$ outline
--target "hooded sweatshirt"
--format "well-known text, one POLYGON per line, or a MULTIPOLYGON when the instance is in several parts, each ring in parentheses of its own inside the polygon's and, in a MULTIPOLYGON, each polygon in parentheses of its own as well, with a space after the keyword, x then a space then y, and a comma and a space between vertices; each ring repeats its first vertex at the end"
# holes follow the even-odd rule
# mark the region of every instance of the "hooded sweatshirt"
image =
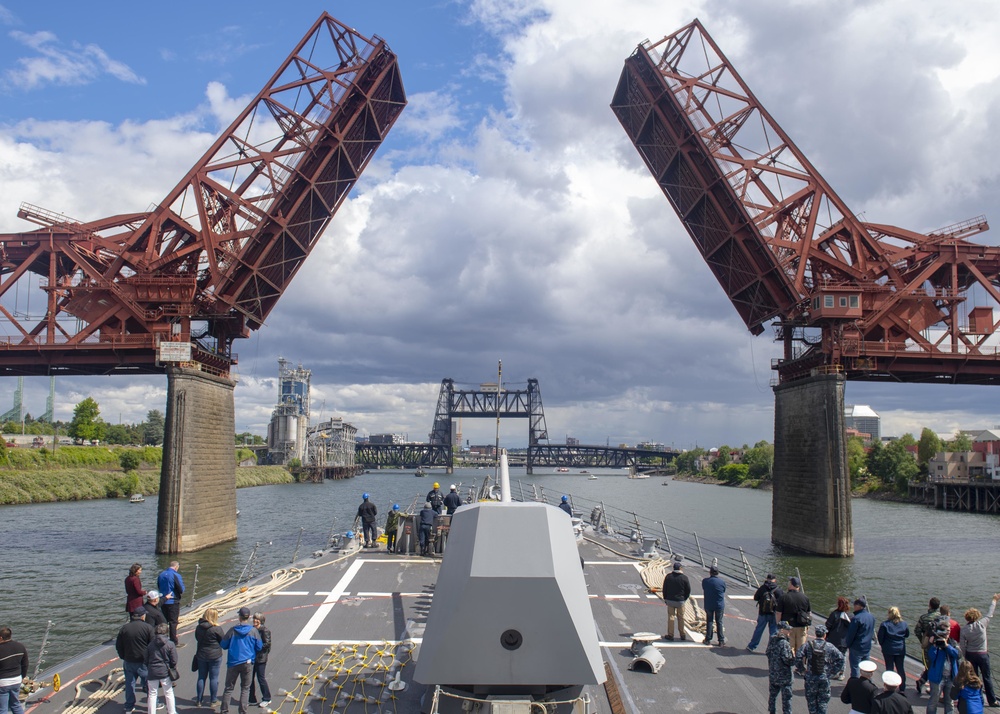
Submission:
POLYGON ((247 663, 251 663, 255 660, 256 654, 262 649, 263 643, 257 630, 251 623, 242 623, 230 628, 219 644, 223 649, 228 651, 227 666, 231 667, 247 663))

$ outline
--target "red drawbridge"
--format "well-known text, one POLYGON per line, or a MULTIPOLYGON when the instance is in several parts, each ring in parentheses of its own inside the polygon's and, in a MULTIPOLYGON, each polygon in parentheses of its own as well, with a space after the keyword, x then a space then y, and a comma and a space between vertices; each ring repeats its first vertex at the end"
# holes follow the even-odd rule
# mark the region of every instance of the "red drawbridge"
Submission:
POLYGON ((394 55, 380 37, 366 38, 324 13, 305 35, 264 88, 163 201, 150 210, 83 222, 24 203, 17 215, 41 227, 0 237, 0 374, 89 374, 162 372, 168 361, 226 376, 235 360, 232 341, 260 328, 407 103, 394 55), (44 306, 34 315, 16 298, 19 288, 43 293, 33 304, 44 306))
POLYGON ((989 228, 983 216, 927 233, 861 220, 849 209, 755 97, 698 20, 655 43, 645 42, 626 61, 611 107, 750 331, 760 335, 766 322, 774 320, 785 354, 774 366, 782 383, 819 373, 844 373, 849 379, 915 382, 1000 383, 1000 359, 994 310, 1000 303, 1000 248, 970 243, 969 238, 989 228))

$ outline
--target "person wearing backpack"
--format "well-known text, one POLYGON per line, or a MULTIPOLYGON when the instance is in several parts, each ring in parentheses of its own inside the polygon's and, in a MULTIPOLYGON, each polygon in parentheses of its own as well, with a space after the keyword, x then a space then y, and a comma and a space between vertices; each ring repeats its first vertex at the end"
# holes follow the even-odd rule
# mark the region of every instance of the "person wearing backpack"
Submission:
POLYGON ((256 628, 250 623, 251 613, 247 607, 241 607, 238 612, 239 624, 230 628, 219 644, 223 649, 228 651, 227 666, 224 692, 220 708, 220 714, 228 714, 230 702, 237 678, 240 679, 241 689, 239 701, 239 714, 247 714, 249 703, 249 695, 253 672, 253 666, 257 654, 264 645, 256 628))
POLYGON ((933 633, 935 629, 937 620, 941 617, 940 608, 940 598, 932 597, 929 601, 928 611, 919 617, 913 632, 920 642, 924 668, 915 685, 918 694, 922 694, 922 687, 927 682, 928 668, 928 650, 933 640, 933 633))
POLYGON ((757 602, 758 610, 757 624, 751 640, 746 649, 751 652, 755 651, 759 644, 765 627, 769 628, 769 637, 773 637, 778 631, 776 615, 782 594, 776 583, 776 578, 773 574, 768 573, 763 584, 756 590, 753 599, 757 602))
POLYGON ((815 639, 803 645, 796 654, 796 668, 799 673, 805 675, 805 696, 809 714, 827 714, 827 706, 831 696, 830 679, 841 671, 844 664, 843 656, 836 647, 826 641, 827 629, 824 625, 817 625, 814 630, 815 639))

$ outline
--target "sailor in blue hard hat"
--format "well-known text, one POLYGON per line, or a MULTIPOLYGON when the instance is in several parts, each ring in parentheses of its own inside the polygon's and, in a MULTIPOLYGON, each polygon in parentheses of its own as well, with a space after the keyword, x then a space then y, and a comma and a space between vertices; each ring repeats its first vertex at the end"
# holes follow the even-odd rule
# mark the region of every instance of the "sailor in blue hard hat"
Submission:
POLYGON ((395 503, 387 516, 385 528, 385 532, 387 540, 387 552, 394 552, 397 532, 399 523, 399 515, 400 505, 395 503))
POLYGON ((377 547, 377 525, 376 521, 377 513, 377 508, 369 499, 369 495, 367 492, 363 494, 363 500, 357 511, 355 522, 360 520, 362 524, 364 536, 364 548, 370 548, 377 547))
POLYGON ((563 495, 561 498, 561 502, 558 507, 572 517, 572 509, 567 495, 563 495))

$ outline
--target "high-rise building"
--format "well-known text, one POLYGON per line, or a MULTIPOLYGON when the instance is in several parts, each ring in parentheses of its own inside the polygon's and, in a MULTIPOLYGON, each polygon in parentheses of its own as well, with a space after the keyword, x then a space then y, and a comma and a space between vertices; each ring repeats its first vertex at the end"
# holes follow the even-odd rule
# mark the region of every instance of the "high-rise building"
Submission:
POLYGON ((310 404, 309 400, 311 371, 300 366, 291 369, 289 361, 279 357, 279 389, 278 402, 273 412, 268 428, 268 463, 286 465, 292 458, 303 459, 310 413, 310 404))
POLYGON ((845 424, 845 428, 854 429, 862 433, 870 434, 872 443, 881 441, 880 417, 869 405, 846 405, 844 414, 845 424))

